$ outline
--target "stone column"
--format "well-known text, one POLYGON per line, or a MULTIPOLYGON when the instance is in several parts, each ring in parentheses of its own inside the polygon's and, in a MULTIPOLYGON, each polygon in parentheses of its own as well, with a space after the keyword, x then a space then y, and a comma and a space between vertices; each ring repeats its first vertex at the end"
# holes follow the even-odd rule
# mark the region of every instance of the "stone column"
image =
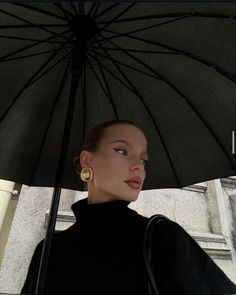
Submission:
POLYGON ((230 195, 229 197, 232 210, 233 222, 233 228, 232 233, 234 246, 236 249, 236 194, 232 194, 234 195, 230 195))
MULTIPOLYGON (((229 198, 224 192, 222 188, 220 178, 215 180, 209 181, 207 183, 208 185, 207 198, 209 214, 209 221, 212 233, 217 234, 221 234, 225 238, 232 255, 232 262, 235 267, 236 263, 236 254, 233 243, 233 238, 231 230, 230 217, 231 212, 229 212, 229 198)), ((236 275, 236 271, 234 269, 234 276, 236 275)))
POLYGON ((15 183, 13 182, 0 179, 0 232, 2 228, 2 227, 7 211, 8 206, 12 195, 13 194, 15 193, 14 189, 15 183))

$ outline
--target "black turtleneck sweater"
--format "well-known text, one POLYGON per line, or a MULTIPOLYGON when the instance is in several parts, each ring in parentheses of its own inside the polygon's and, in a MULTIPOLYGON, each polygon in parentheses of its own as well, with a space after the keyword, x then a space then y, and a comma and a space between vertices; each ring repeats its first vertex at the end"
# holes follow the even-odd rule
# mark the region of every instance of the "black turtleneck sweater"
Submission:
MULTIPOLYGON (((143 234, 149 218, 142 216, 132 209, 128 208, 129 202, 120 200, 103 203, 87 204, 88 199, 83 199, 72 205, 72 209, 76 217, 76 223, 67 230, 54 234, 52 247, 48 270, 45 295, 148 295, 146 273, 142 253, 143 234)), ((231 293, 236 293, 236 287, 187 233, 184 229, 174 222, 170 221, 163 221, 156 228, 152 246, 153 252, 153 267, 160 294, 202 295, 211 295, 231 293)), ((34 294, 42 246, 42 240, 36 248, 31 262, 26 281, 20 294, 34 294)))

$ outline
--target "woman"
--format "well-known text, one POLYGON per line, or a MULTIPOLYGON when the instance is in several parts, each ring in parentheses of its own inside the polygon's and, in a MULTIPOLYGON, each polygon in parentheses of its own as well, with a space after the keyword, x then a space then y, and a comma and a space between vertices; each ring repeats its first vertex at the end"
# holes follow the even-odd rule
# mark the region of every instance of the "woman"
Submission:
MULTIPOLYGON (((76 170, 87 185, 88 197, 72 205, 72 209, 76 217, 76 223, 67 230, 54 235, 51 254, 49 263, 45 294, 82 295, 148 295, 147 278, 142 251, 143 238, 145 229, 149 220, 128 207, 129 204, 137 199, 145 179, 145 164, 148 159, 147 148, 147 143, 144 133, 133 123, 126 121, 111 121, 99 125, 90 132, 85 141, 80 154, 75 160, 76 170)), ((183 228, 174 222, 166 220, 156 226, 152 243, 153 254, 152 263, 155 278, 160 294, 203 295, 211 295, 231 293, 236 293, 236 287, 189 235, 185 232, 183 228)), ((32 259, 26 281, 22 290, 23 294, 34 293, 42 245, 41 241, 36 249, 32 259)))

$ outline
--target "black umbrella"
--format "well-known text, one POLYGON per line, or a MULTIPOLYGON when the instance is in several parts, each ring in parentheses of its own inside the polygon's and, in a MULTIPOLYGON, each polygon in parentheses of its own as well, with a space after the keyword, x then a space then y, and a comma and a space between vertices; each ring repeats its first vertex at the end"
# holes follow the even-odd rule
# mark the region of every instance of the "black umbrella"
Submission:
POLYGON ((135 122, 146 133, 149 144, 149 161, 144 189, 180 187, 207 180, 234 175, 236 171, 236 160, 232 152, 232 133, 236 128, 236 37, 236 3, 89 3, 0 3, 0 82, 0 178, 7 179, 34 186, 55 186, 52 208, 51 224, 55 223, 55 219, 61 187, 82 190, 83 186, 74 171, 73 160, 88 130, 101 122, 114 119, 127 119, 135 122))

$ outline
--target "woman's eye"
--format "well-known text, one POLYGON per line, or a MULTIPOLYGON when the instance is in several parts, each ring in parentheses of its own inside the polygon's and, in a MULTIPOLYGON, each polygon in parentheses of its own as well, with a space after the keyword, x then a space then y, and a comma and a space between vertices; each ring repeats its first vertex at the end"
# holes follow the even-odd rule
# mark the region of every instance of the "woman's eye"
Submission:
POLYGON ((127 155, 127 150, 123 149, 116 149, 114 150, 120 153, 120 154, 127 155))
POLYGON ((142 164, 145 166, 148 160, 144 159, 141 159, 142 164))

